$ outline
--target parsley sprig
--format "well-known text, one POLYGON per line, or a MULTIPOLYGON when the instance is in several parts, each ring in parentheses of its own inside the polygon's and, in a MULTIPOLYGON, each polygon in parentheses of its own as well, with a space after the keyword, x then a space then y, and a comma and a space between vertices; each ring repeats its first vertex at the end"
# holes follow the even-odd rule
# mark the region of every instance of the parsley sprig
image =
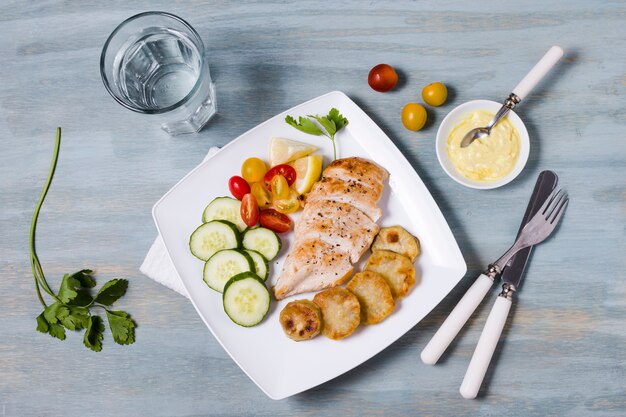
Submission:
POLYGON ((343 116, 340 113, 336 108, 332 108, 327 116, 314 115, 300 116, 297 122, 292 116, 286 115, 285 122, 297 129, 305 133, 317 136, 326 136, 331 140, 333 147, 333 159, 337 158, 335 138, 336 133, 338 132, 350 122, 343 116), (316 120, 318 124, 315 123, 316 120))
POLYGON ((65 330, 85 330, 83 342, 85 346, 94 351, 99 352, 102 348, 103 333, 105 328, 104 323, 101 317, 93 314, 94 309, 100 309, 105 312, 114 341, 122 345, 134 344, 134 329, 136 325, 130 315, 123 311, 108 309, 112 304, 126 293, 128 281, 124 279, 114 279, 106 282, 94 296, 89 291, 97 285, 92 275, 93 271, 88 269, 84 269, 72 274, 64 274, 57 294, 52 290, 47 281, 35 249, 35 242, 36 226, 40 210, 50 186, 57 164, 61 140, 61 129, 57 128, 56 138, 53 158, 47 179, 33 215, 30 232, 30 261, 35 283, 38 298, 44 310, 37 318, 37 330, 43 333, 47 333, 56 338, 62 340, 66 338, 65 330), (55 301, 51 305, 46 304, 41 289, 55 301))

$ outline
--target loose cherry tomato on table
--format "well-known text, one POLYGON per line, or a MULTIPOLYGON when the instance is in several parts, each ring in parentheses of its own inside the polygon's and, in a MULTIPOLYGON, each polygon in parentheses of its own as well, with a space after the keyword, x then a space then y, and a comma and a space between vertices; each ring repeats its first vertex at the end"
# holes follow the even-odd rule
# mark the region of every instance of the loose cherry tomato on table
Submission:
POLYGON ((429 105, 435 107, 440 106, 445 103, 448 94, 447 87, 443 83, 439 82, 435 82, 428 85, 423 88, 422 93, 422 97, 425 102, 429 105))
POLYGON ((258 204, 260 208, 268 207, 271 203, 271 195, 267 187, 263 181, 252 183, 251 188, 251 194, 255 197, 258 204))
POLYGON ((286 232, 290 230, 292 226, 292 222, 290 218, 286 215, 279 212, 273 209, 265 209, 260 212, 259 219, 262 226, 273 231, 277 233, 282 233, 286 232))
POLYGON ((423 128, 426 122, 427 118, 427 113, 425 108, 421 104, 415 103, 407 103, 402 110, 402 114, 401 116, 402 122, 405 128, 412 131, 418 131, 423 128))
POLYGON ((250 193, 251 189, 248 183, 241 177, 237 176, 232 176, 228 183, 229 189, 232 195, 240 201, 244 196, 246 194, 250 193))
POLYGON ((286 179, 289 186, 290 186, 295 182, 296 178, 296 173, 295 169, 291 166, 286 164, 281 164, 275 166, 265 173, 264 180, 266 184, 270 184, 273 178, 277 175, 282 175, 286 179))
POLYGON ((371 69, 368 76, 368 83, 373 90, 380 92, 386 92, 394 88, 398 81, 398 76, 393 67, 389 65, 385 64, 378 64, 371 69))
POLYGON ((241 168, 242 177, 249 183, 257 182, 263 180, 264 176, 267 172, 267 168, 264 161, 258 158, 253 157, 245 160, 241 168))
POLYGON ((258 223, 259 219, 259 207, 255 197, 249 193, 243 196, 240 211, 241 216, 244 222, 247 226, 252 227, 258 223))
POLYGON ((284 199, 288 197, 290 192, 289 184, 287 180, 284 176, 280 175, 276 175, 271 179, 270 184, 271 193, 272 197, 272 201, 284 199))

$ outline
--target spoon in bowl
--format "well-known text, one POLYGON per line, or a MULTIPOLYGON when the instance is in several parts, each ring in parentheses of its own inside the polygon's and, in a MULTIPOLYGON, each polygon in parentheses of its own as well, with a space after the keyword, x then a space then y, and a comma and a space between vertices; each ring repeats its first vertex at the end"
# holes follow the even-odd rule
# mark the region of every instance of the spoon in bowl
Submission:
POLYGON ((549 71, 559 60, 563 55, 563 49, 558 46, 553 46, 518 84, 513 91, 505 101, 503 105, 487 126, 475 128, 469 131, 464 137, 460 144, 461 148, 465 148, 477 139, 489 136, 492 129, 501 119, 523 99, 527 96, 530 92, 549 71))

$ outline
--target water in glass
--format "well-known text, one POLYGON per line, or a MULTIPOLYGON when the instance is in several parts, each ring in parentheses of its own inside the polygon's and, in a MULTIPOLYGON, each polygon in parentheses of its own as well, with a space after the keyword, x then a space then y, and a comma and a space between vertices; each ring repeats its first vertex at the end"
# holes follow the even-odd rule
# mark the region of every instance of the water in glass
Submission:
POLYGON ((190 39, 176 29, 162 28, 147 28, 133 43, 129 42, 128 47, 120 50, 115 60, 117 67, 114 73, 114 81, 126 99, 139 107, 153 109, 161 109, 175 104, 187 96, 194 86, 199 76, 201 67, 200 53, 190 39))

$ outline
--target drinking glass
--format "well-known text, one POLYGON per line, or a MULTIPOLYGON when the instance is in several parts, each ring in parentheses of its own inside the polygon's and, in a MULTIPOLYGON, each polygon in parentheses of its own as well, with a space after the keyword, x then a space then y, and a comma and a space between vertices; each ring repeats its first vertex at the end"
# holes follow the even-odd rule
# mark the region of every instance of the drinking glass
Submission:
POLYGON ((104 45, 100 62, 100 70, 105 87, 114 99, 125 107, 139 113, 155 115, 159 120, 163 129, 171 135, 198 132, 216 112, 215 88, 210 76, 208 63, 203 43, 197 32, 184 20, 170 13, 152 11, 135 15, 121 23, 111 34, 104 45))

